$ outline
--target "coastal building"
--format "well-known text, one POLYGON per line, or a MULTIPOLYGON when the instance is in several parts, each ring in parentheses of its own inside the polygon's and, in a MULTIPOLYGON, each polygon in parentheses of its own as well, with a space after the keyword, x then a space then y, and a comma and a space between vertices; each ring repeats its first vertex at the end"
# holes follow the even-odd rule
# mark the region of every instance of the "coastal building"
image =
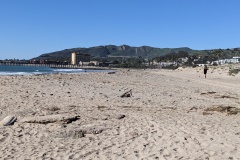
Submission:
POLYGON ((90 55, 89 54, 85 54, 77 53, 73 52, 75 53, 72 53, 71 58, 71 64, 74 65, 85 65, 89 63, 90 63, 90 55))
POLYGON ((235 58, 237 62, 240 62, 240 57, 233 57, 234 60, 235 58))
POLYGON ((239 63, 240 61, 240 57, 234 57, 231 59, 222 59, 217 61, 213 61, 212 64, 218 64, 218 65, 230 63, 239 63))
POLYGON ((90 61, 90 64, 94 66, 98 66, 99 64, 99 62, 97 61, 90 61))

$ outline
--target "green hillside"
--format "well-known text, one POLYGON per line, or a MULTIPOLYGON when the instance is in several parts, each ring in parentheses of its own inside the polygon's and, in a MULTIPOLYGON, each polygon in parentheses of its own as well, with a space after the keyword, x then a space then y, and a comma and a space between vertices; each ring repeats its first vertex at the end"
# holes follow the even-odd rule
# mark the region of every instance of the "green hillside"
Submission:
POLYGON ((46 53, 32 59, 43 60, 64 60, 69 61, 70 57, 71 57, 71 53, 76 52, 82 53, 83 54, 87 54, 91 55, 92 58, 108 58, 110 59, 114 57, 124 56, 131 57, 139 57, 151 59, 156 57, 160 57, 166 55, 170 53, 177 53, 180 51, 184 51, 188 53, 190 55, 211 55, 215 54, 216 50, 221 52, 221 57, 226 58, 230 58, 233 56, 240 56, 240 50, 239 48, 229 49, 224 49, 202 50, 193 50, 189 48, 185 47, 179 48, 157 48, 148 46, 134 47, 126 45, 117 46, 113 45, 107 45, 105 46, 99 46, 87 48, 79 48, 65 49, 65 50, 48 53, 46 53))

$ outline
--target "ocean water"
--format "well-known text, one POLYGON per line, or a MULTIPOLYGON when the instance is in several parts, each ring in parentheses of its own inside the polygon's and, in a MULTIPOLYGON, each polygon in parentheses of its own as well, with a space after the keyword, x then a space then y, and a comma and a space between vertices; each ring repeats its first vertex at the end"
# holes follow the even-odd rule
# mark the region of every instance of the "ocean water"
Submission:
MULTIPOLYGON (((63 73, 81 73, 85 72, 85 70, 83 69, 58 69, 46 67, 34 66, 6 66, 2 65, 1 67, 0 65, 0 76, 13 75, 35 75, 46 74, 63 73)), ((86 70, 87 73, 88 72, 110 72, 110 70, 86 70)))

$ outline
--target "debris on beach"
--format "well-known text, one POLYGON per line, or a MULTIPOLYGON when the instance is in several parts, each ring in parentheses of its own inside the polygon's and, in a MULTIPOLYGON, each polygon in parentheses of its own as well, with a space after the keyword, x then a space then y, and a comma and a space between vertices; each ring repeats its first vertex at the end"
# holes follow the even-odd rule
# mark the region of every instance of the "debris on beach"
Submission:
POLYGON ((224 94, 226 95, 215 94, 218 92, 212 92, 214 91, 210 92, 204 92, 199 95, 214 95, 214 98, 225 98, 234 99, 238 99, 238 98, 234 96, 228 95, 224 94))
POLYGON ((103 132, 103 131, 107 129, 108 128, 96 127, 95 127, 91 126, 93 127, 79 128, 73 128, 75 129, 66 130, 56 134, 57 137, 60 138, 68 138, 70 137, 75 139, 85 137, 86 134, 99 134, 103 132))
POLYGON ((79 129, 75 129, 73 130, 63 131, 58 133, 53 136, 56 136, 58 138, 65 138, 63 139, 68 138, 70 137, 75 139, 85 137, 85 132, 83 130, 79 129))
POLYGON ((73 130, 69 132, 68 135, 69 136, 75 139, 85 137, 85 132, 82 130, 73 130))
POLYGON ((44 116, 30 117, 26 117, 20 120, 21 123, 36 123, 45 124, 49 123, 62 122, 67 124, 77 120, 81 117, 80 116, 74 115, 75 116, 69 115, 48 115, 44 116))
POLYGON ((108 74, 115 74, 117 72, 108 72, 108 74))
POLYGON ((6 126, 14 124, 14 123, 17 119, 15 116, 9 115, 6 117, 1 121, 0 122, 0 126, 6 126))
POLYGON ((203 115, 207 115, 212 114, 215 112, 226 113, 228 115, 235 115, 239 113, 240 112, 240 108, 233 107, 229 106, 214 106, 209 108, 208 108, 204 110, 203 115))
POLYGON ((199 95, 209 95, 217 93, 218 92, 210 91, 208 92, 204 92, 199 95))
POLYGON ((99 134, 103 132, 105 129, 106 131, 106 128, 96 127, 90 127, 86 128, 81 130, 83 130, 85 134, 99 134))
POLYGON ((130 90, 121 95, 121 98, 127 97, 131 97, 132 95, 132 89, 130 89, 130 90))
POLYGON ((217 98, 224 98, 235 99, 239 99, 233 96, 225 95, 218 95, 214 97, 217 98))
POLYGON ((50 106, 52 107, 43 108, 44 110, 53 111, 54 112, 60 110, 60 108, 56 106, 50 106))
POLYGON ((122 119, 126 117, 124 114, 120 114, 115 117, 118 119, 122 119))

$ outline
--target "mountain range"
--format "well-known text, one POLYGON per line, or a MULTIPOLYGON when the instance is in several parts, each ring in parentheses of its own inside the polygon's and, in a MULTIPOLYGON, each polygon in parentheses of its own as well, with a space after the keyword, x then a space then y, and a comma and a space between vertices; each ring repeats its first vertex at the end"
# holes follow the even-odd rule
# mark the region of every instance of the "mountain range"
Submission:
POLYGON ((59 51, 48 53, 46 53, 32 59, 44 60, 55 59, 68 59, 71 57, 71 53, 76 52, 82 53, 83 54, 87 54, 91 55, 91 57, 99 58, 116 57, 121 56, 136 57, 151 58, 164 55, 171 52, 185 51, 189 53, 193 52, 195 51, 191 49, 186 47, 180 48, 156 48, 148 46, 134 47, 126 45, 117 46, 113 45, 108 45, 104 46, 99 46, 87 48, 77 48, 67 49, 59 51))
MULTIPOLYGON (((71 57, 71 53, 76 52, 84 54, 89 54, 93 58, 102 58, 123 57, 133 57, 152 58, 162 56, 171 53, 176 53, 180 51, 184 51, 188 53, 189 54, 206 54, 210 53, 215 50, 194 50, 187 47, 177 48, 157 48, 148 46, 132 47, 134 46, 124 45, 119 46, 113 45, 106 45, 104 46, 98 46, 86 48, 77 48, 67 49, 59 51, 48 53, 46 53, 34 58, 31 59, 34 60, 64 60, 68 61, 71 57)), ((229 51, 233 51, 237 50, 239 54, 239 49, 237 48, 233 50, 228 49, 222 50, 225 53, 234 53, 229 51)))

